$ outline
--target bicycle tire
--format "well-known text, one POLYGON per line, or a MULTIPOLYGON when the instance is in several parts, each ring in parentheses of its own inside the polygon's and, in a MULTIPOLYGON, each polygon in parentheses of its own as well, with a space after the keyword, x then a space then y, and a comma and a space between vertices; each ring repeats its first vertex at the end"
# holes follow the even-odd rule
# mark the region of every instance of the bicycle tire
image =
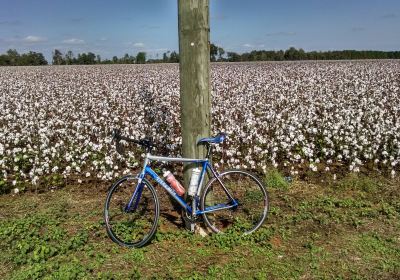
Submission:
POLYGON ((120 179, 111 186, 106 199, 104 210, 104 216, 107 232, 110 238, 116 243, 122 246, 129 247, 142 247, 150 241, 156 232, 160 213, 159 200, 155 188, 144 178, 141 184, 142 191, 136 210, 134 206, 129 210, 125 210, 138 184, 138 178, 132 175, 128 175, 120 179))
POLYGON ((218 177, 212 178, 203 191, 201 197, 201 203, 200 208, 204 211, 207 207, 220 204, 226 204, 230 203, 230 199, 221 185, 220 180, 239 205, 233 208, 216 210, 212 212, 203 213, 203 218, 206 224, 213 232, 218 233, 235 232, 243 234, 250 234, 259 228, 263 223, 267 217, 269 205, 268 194, 265 188, 259 179, 254 175, 246 171, 240 170, 230 170, 222 172, 218 177))

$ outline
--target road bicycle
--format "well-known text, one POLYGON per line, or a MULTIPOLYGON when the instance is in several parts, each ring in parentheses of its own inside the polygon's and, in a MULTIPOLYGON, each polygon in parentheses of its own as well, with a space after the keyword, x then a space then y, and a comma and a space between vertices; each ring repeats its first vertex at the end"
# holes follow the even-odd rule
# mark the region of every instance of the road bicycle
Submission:
POLYGON ((107 233, 112 240, 121 246, 132 247, 142 247, 151 240, 157 229, 160 213, 159 194, 147 178, 151 178, 156 182, 181 206, 187 219, 194 223, 202 217, 205 224, 215 233, 236 232, 240 234, 250 234, 259 228, 267 217, 269 203, 266 189, 263 185, 261 180, 254 175, 244 170, 228 170, 220 173, 214 169, 210 161, 213 145, 222 143, 226 138, 226 134, 221 133, 211 138, 203 138, 198 141, 197 145, 207 145, 207 156, 203 159, 182 158, 157 156, 151 154, 154 145, 151 139, 146 138, 141 140, 137 140, 122 136, 118 130, 114 130, 113 137, 118 147, 120 140, 137 144, 145 148, 146 154, 142 171, 137 175, 128 175, 118 180, 111 186, 105 202, 104 215, 107 233), (151 167, 151 162, 181 162, 198 166, 201 170, 197 185, 197 189, 192 197, 187 195, 185 199, 177 194, 173 188, 158 175, 151 167))

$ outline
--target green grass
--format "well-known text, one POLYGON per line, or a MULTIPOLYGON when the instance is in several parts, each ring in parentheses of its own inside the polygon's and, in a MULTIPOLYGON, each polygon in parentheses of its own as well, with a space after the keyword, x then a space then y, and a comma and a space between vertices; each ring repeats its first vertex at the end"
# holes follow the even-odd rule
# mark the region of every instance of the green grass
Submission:
MULTIPOLYGON (((107 236, 102 219, 102 208, 106 193, 105 188, 96 189, 92 187, 70 187, 55 191, 40 194, 4 195, 0 197, 0 279, 222 279, 400 279, 400 204, 399 183, 378 178, 352 175, 327 185, 318 185, 296 181, 290 184, 279 185, 283 182, 278 172, 266 181, 275 182, 269 189, 271 203, 270 214, 262 228, 252 235, 240 236, 233 233, 203 237, 186 231, 165 214, 161 216, 159 229, 153 241, 146 247, 139 249, 128 249, 117 246, 107 236)), ((162 207, 162 213, 171 212, 172 206, 162 207)))
POLYGON ((285 189, 285 190, 289 187, 289 183, 279 171, 275 169, 272 169, 268 171, 266 176, 265 177, 265 183, 267 187, 268 188, 281 189, 285 189))

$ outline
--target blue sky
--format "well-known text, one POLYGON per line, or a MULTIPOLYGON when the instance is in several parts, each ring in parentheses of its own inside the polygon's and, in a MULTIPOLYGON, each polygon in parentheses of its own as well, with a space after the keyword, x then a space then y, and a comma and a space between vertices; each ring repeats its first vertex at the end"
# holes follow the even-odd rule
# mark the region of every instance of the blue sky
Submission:
MULTIPOLYGON (((50 60, 52 51, 57 48, 64 52, 71 50, 75 53, 91 51, 105 58, 110 58, 114 55, 121 56, 126 53, 135 54, 140 51, 145 51, 152 57, 162 57, 162 53, 168 50, 178 50, 177 0, 71 0, 67 1, 55 0, 0 0, 0 54, 12 47, 21 52, 32 50, 42 52, 50 60)), ((210 0, 211 26, 211 41, 229 51, 243 52, 255 49, 286 49, 292 46, 309 50, 338 50, 345 49, 400 50, 400 1, 396 0, 283 0, 278 1, 258 0, 210 0)))

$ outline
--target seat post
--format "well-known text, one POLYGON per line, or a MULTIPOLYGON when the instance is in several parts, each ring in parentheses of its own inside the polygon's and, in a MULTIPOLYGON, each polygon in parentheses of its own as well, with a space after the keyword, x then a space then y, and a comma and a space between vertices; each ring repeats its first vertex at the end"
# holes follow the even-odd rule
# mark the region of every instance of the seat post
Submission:
POLYGON ((208 160, 211 154, 212 149, 212 145, 208 143, 207 146, 208 144, 208 148, 206 157, 208 160))

